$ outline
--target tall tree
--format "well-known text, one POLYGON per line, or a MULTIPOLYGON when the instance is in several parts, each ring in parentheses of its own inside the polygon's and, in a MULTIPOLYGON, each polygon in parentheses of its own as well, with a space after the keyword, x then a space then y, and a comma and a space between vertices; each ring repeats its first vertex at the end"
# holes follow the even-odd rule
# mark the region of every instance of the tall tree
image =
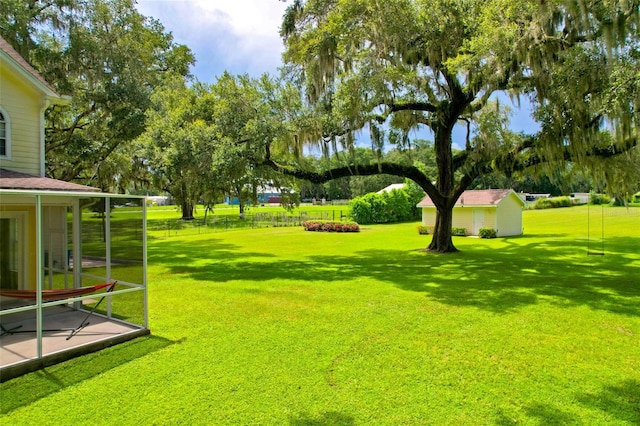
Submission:
MULTIPOLYGON (((216 124, 217 132, 216 148, 213 152, 213 167, 221 182, 228 182, 229 192, 236 195, 241 203, 241 216, 243 212, 244 202, 256 201, 258 188, 268 186, 284 190, 280 202, 286 207, 298 202, 296 195, 285 190, 292 185, 292 179, 275 172, 270 168, 257 167, 256 156, 268 147, 270 142, 280 140, 287 135, 292 134, 292 117, 296 116, 299 102, 298 92, 290 86, 272 78, 266 74, 257 79, 244 75, 234 76, 226 72, 210 87, 212 98, 209 112, 216 124)), ((278 156, 284 154, 277 151, 278 156)))
POLYGON ((186 76, 194 57, 186 47, 175 43, 159 22, 143 16, 137 12, 133 0, 6 0, 0 3, 0 33, 61 93, 72 97, 70 107, 57 107, 47 112, 46 139, 47 172, 53 177, 65 180, 75 180, 107 190, 122 190, 141 180, 145 170, 131 142, 145 130, 145 112, 149 106, 151 93, 167 79, 186 76))
POLYGON ((215 190, 215 181, 212 170, 212 154, 216 144, 216 128, 209 114, 203 114, 210 102, 211 96, 207 86, 199 84, 188 87, 185 81, 174 79, 152 95, 151 107, 147 112, 147 129, 139 139, 146 165, 152 176, 154 186, 170 194, 180 206, 183 220, 192 220, 196 203, 202 196, 215 190))
POLYGON ((264 151, 267 141, 278 139, 282 134, 290 133, 289 122, 284 116, 282 107, 287 90, 266 75, 259 79, 253 79, 246 75, 234 76, 225 72, 212 84, 196 83, 188 86, 186 81, 174 79, 152 95, 152 106, 147 113, 148 123, 147 130, 139 140, 144 147, 144 158, 153 177, 155 186, 168 192, 181 204, 183 219, 192 219, 194 203, 204 195, 208 197, 222 192, 237 196, 241 203, 241 215, 247 202, 256 200, 258 188, 266 185, 280 187, 286 186, 291 178, 285 178, 269 169, 257 168, 254 161, 255 153, 264 151))
POLYGON ((262 163, 284 173, 322 183, 346 175, 392 174, 412 179, 431 197, 437 209, 435 231, 428 249, 439 252, 456 251, 451 238, 452 210, 457 198, 479 177, 496 172, 508 175, 522 169, 551 169, 570 161, 595 165, 598 158, 636 155, 639 94, 638 51, 639 0, 384 0, 295 0, 284 16, 281 33, 286 44, 285 59, 291 76, 304 87, 307 101, 314 108, 319 125, 305 127, 288 141, 290 152, 300 152, 308 142, 352 150, 355 132, 369 129, 374 151, 381 152, 387 143, 411 149, 408 134, 411 129, 426 128, 433 136, 437 171, 433 176, 415 166, 383 161, 378 164, 336 168, 319 174, 280 159, 267 149, 262 163), (499 93, 517 98, 528 96, 535 105, 541 131, 531 135, 513 135, 499 116, 487 118, 500 104, 493 101, 499 93), (469 130, 465 139, 453 141, 454 127, 461 124, 469 130), (463 149, 455 153, 454 145, 463 149))

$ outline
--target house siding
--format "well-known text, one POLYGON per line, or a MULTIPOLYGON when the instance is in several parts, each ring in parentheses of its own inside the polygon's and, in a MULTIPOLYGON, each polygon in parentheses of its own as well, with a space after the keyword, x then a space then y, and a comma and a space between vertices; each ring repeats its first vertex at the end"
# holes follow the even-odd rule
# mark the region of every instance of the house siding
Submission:
MULTIPOLYGON (((496 207, 485 207, 481 206, 477 207, 457 207, 453 208, 452 227, 465 227, 467 235, 478 235, 479 227, 485 227, 495 229, 498 236, 522 235, 522 209, 521 202, 515 198, 518 195, 512 194, 507 197, 496 207), (474 229, 474 211, 480 211, 483 215, 483 220, 477 227, 478 229, 474 229)), ((436 212, 435 207, 422 207, 422 225, 427 226, 435 226, 436 212)))
POLYGON ((422 225, 427 226, 434 226, 435 224, 436 215, 436 211, 435 207, 431 208, 422 208, 422 225))
POLYGON ((42 97, 33 89, 25 84, 9 71, 8 67, 0 66, 0 104, 9 116, 11 128, 11 138, 10 159, 0 157, 0 167, 37 176, 41 176, 41 111, 43 104, 42 97))
POLYGON ((498 236, 503 236, 522 235, 522 206, 519 198, 515 193, 511 193, 500 202, 496 214, 495 228, 498 236))
POLYGON ((466 234, 471 236, 473 229, 473 208, 458 207, 460 208, 453 208, 452 227, 462 227, 466 229, 466 234))

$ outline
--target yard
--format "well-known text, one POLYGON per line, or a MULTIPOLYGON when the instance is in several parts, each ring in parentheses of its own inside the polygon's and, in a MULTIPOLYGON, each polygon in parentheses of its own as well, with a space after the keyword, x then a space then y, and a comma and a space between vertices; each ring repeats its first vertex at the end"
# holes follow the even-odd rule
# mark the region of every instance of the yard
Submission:
POLYGON ((435 255, 422 252, 431 237, 417 234, 417 223, 369 226, 354 234, 304 232, 300 227, 252 229, 165 238, 149 238, 149 308, 151 335, 0 384, 2 424, 261 424, 293 425, 408 424, 640 424, 640 208, 573 208, 524 211, 524 236, 490 240, 454 237, 461 254, 435 255), (604 256, 587 256, 587 229, 592 240, 601 238, 599 224, 604 223, 604 256))

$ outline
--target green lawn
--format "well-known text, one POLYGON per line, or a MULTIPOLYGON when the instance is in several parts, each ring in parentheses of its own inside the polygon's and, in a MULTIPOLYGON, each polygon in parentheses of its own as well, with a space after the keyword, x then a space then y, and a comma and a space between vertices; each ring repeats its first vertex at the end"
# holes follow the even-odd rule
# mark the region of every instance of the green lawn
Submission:
POLYGON ((417 235, 417 223, 366 227, 358 234, 310 233, 297 228, 271 228, 152 240, 149 249, 149 304, 152 335, 0 384, 1 423, 9 425, 116 424, 402 425, 553 424, 640 424, 640 208, 574 208, 524 211, 525 236, 491 240, 457 237, 453 240, 461 252, 450 256, 423 253, 430 237, 417 235), (599 240, 604 223, 604 256, 587 256, 587 226, 599 240))
MULTIPOLYGON (((313 205, 303 204, 289 211, 278 205, 251 206, 247 208, 244 219, 239 219, 239 206, 217 205, 215 209, 205 214, 204 206, 197 206, 194 212, 195 221, 183 221, 178 206, 156 206, 148 208, 147 221, 148 239, 154 239, 181 236, 188 236, 224 232, 232 230, 241 230, 271 227, 298 226, 303 221, 311 219, 346 221, 349 209, 347 205, 313 205)), ((139 207, 117 207, 111 215, 112 230, 130 234, 139 231, 140 225, 139 215, 141 210, 139 207)), ((94 233, 99 234, 102 225, 98 217, 88 211, 85 216, 85 225, 94 228, 94 233)))

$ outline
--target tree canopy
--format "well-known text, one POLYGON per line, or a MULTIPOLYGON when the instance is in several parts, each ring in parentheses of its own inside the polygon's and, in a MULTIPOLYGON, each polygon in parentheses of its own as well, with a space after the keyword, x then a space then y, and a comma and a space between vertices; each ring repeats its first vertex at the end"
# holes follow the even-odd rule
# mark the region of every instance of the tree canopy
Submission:
POLYGON ((136 11, 133 0, 4 0, 0 5, 0 33, 62 94, 71 96, 72 102, 69 107, 56 107, 47 112, 45 149, 47 173, 57 179, 78 181, 108 190, 123 190, 146 179, 142 165, 132 143, 145 129, 145 113, 150 104, 150 96, 165 80, 186 75, 194 58, 188 48, 175 43, 159 22, 142 16, 136 11))
MULTIPOLYGON (((315 126, 301 126, 295 138, 287 139, 289 152, 301 152, 306 144, 318 144, 351 151, 359 131, 368 130, 374 151, 381 152, 385 145, 410 147, 409 131, 423 127, 433 134, 437 173, 429 175, 415 166, 383 161, 358 167, 343 167, 317 173, 275 157, 267 150, 263 163, 283 173, 319 182, 353 174, 366 175, 384 173, 410 178, 421 186, 437 207, 435 230, 429 249, 441 252, 456 251, 451 240, 452 208, 461 193, 482 176, 497 172, 508 176, 522 170, 550 170, 572 161, 595 167, 602 158, 617 157, 617 161, 636 162, 640 98, 638 0, 539 0, 533 1, 489 0, 295 0, 284 15, 281 33, 286 45, 285 60, 290 77, 303 88, 306 100, 314 112, 315 126), (510 133, 497 95, 520 99, 527 96, 533 103, 540 130, 533 134, 510 133), (469 130, 464 140, 453 140, 455 126, 462 124, 469 130)), ((600 168, 611 183, 624 183, 622 176, 606 176, 607 170, 637 171, 635 167, 615 168, 600 168)))

